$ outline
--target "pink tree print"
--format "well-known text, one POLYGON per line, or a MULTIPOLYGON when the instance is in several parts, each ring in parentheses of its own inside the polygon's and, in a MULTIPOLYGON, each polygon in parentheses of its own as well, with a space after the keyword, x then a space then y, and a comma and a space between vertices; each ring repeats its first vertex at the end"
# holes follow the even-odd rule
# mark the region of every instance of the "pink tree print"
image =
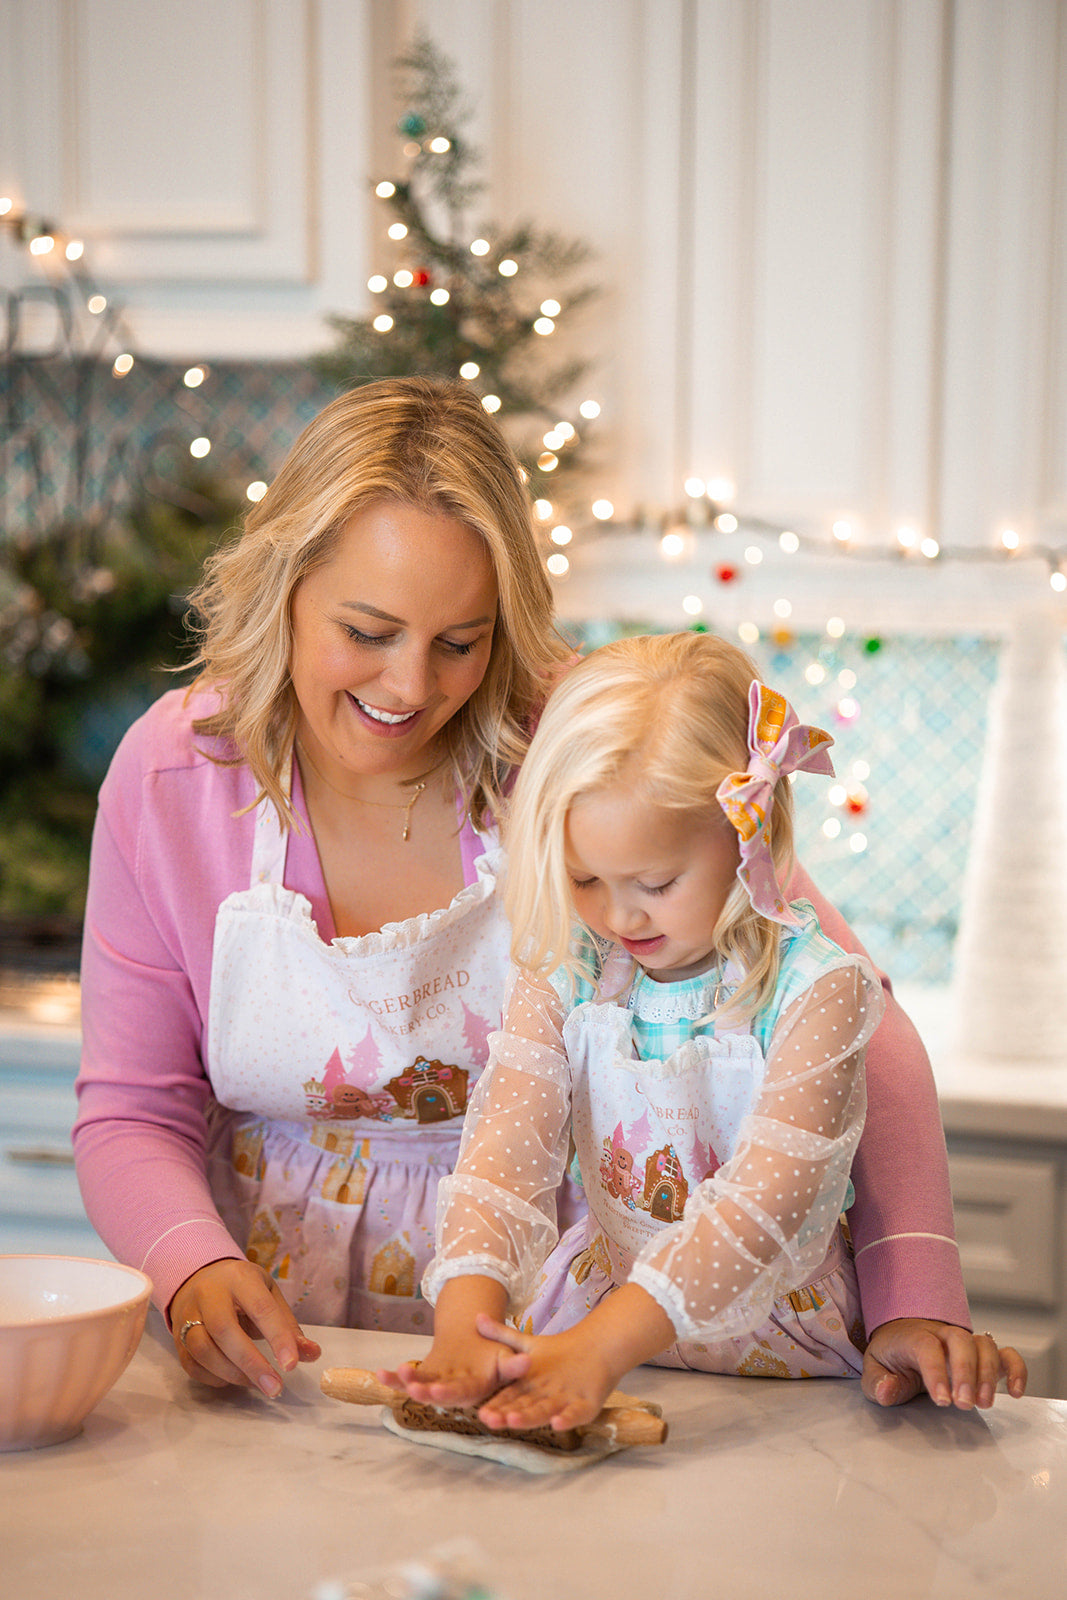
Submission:
POLYGON ((461 1004, 464 1016, 464 1042, 470 1054, 470 1065, 475 1068, 483 1066, 487 1058, 487 1039, 495 1024, 487 1021, 475 1013, 461 999, 461 1004))

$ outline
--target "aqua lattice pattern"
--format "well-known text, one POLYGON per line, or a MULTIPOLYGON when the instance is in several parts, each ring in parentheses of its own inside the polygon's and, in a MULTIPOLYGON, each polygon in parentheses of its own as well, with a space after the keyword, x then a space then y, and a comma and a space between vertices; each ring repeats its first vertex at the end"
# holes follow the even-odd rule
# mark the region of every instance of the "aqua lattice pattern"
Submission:
POLYGON ((109 364, 89 360, 10 358, 0 364, 0 526, 7 537, 37 532, 62 523, 95 521, 125 509, 143 486, 173 475, 173 461, 186 458, 193 439, 207 437, 212 447, 202 469, 239 485, 273 476, 295 436, 335 393, 309 368, 285 363, 216 363, 206 368, 205 382, 192 389, 183 382, 185 367, 139 357, 126 377, 114 378, 109 364))
MULTIPOLYGON (((749 649, 762 676, 792 702, 802 720, 824 726, 836 739, 832 754, 841 787, 867 792, 861 811, 830 801, 831 780, 801 774, 795 784, 798 854, 819 887, 838 906, 878 963, 897 980, 941 985, 949 980, 977 787, 981 772, 989 692, 996 673, 997 644, 987 639, 872 638, 857 635, 831 641, 823 637, 798 637, 777 645, 765 640, 749 649), (839 708, 851 698, 859 714, 844 717, 839 708), (853 774, 857 761, 870 770, 860 781, 853 774), (828 838, 824 825, 840 831, 828 838)), ((580 641, 590 646, 604 642, 618 631, 608 624, 581 629, 580 641)))

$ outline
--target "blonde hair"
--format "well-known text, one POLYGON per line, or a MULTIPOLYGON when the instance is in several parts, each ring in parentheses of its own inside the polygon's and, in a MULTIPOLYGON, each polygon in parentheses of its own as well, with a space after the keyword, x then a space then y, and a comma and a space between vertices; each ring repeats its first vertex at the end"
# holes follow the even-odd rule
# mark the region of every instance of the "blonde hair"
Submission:
MULTIPOLYGON (((622 779, 650 806, 696 812, 718 807, 716 791, 724 776, 748 767, 748 691, 759 672, 742 650, 715 636, 695 632, 621 639, 594 652, 569 673, 550 698, 517 781, 507 816, 508 870, 504 903, 513 929, 513 958, 541 974, 562 965, 572 979, 596 976, 584 970, 572 947, 573 900, 565 857, 565 830, 568 813, 578 799, 622 779)), ((778 971, 779 925, 755 912, 741 882, 735 881, 708 942, 726 959, 735 958, 746 975, 728 1002, 730 1012, 751 1015, 771 998, 778 971)), ((794 861, 791 785, 778 783, 769 824, 772 856, 782 883, 794 861)))
POLYGON ((260 792, 271 799, 285 823, 295 820, 279 778, 292 748, 298 709, 290 676, 293 596, 306 576, 331 558, 347 519, 375 500, 391 500, 458 519, 482 537, 492 560, 499 593, 499 612, 483 682, 442 732, 455 781, 472 818, 480 824, 499 812, 508 775, 524 756, 533 720, 568 648, 552 625, 552 592, 536 548, 529 500, 517 461, 498 426, 467 385, 416 376, 374 382, 345 393, 324 408, 299 435, 265 497, 248 511, 241 534, 209 558, 201 582, 191 597, 200 643, 193 665, 202 669, 198 684, 219 690, 220 709, 193 724, 197 733, 227 739, 235 750, 232 763, 247 762, 260 792))

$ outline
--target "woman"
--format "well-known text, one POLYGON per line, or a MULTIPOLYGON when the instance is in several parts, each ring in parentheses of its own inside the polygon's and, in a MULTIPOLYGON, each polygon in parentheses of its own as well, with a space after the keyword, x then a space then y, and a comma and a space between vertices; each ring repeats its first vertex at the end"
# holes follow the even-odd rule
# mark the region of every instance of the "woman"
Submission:
MULTIPOLYGON (((281 1392, 280 1373, 319 1353, 295 1320, 430 1332, 429 1312, 415 1291, 432 1247, 437 1182, 453 1165, 466 1103, 499 1020, 509 940, 498 902, 495 818, 544 696, 569 655, 551 623, 551 594, 536 549, 521 472, 499 429, 466 386, 411 378, 374 383, 339 397, 306 428, 239 538, 213 557, 193 601, 202 621, 196 684, 163 696, 125 736, 100 793, 85 924, 82 991, 84 1044, 74 1151, 88 1214, 113 1253, 149 1272, 187 1372, 208 1384, 255 1384, 269 1396, 281 1392), (267 1342, 274 1364, 251 1341, 250 1329, 267 1342)), ((887 1404, 925 1387, 964 1405, 991 1393, 1001 1362, 992 1341, 968 1334, 936 1102, 925 1054, 894 1006, 868 1053, 871 1105, 851 1216, 872 1347, 867 1392, 887 1404), (935 1174, 927 1193, 898 1164, 905 1127, 916 1170, 935 1174)), ((857 948, 843 924, 803 877, 790 890, 812 899, 832 938, 857 948)))

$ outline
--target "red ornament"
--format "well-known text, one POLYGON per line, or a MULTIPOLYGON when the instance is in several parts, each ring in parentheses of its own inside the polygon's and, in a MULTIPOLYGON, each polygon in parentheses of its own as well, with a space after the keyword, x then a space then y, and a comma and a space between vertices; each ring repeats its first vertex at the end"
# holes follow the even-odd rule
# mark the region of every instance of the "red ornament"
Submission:
POLYGON ((424 269, 417 269, 413 275, 413 280, 415 285, 421 287, 426 286, 430 281, 430 274, 424 269))
POLYGON ((848 792, 844 803, 846 811, 852 815, 857 816, 862 815, 867 809, 869 801, 867 791, 860 785, 848 792))
POLYGON ((735 566, 725 563, 716 566, 715 575, 719 582, 723 584, 728 584, 736 580, 738 574, 738 570, 735 566))

